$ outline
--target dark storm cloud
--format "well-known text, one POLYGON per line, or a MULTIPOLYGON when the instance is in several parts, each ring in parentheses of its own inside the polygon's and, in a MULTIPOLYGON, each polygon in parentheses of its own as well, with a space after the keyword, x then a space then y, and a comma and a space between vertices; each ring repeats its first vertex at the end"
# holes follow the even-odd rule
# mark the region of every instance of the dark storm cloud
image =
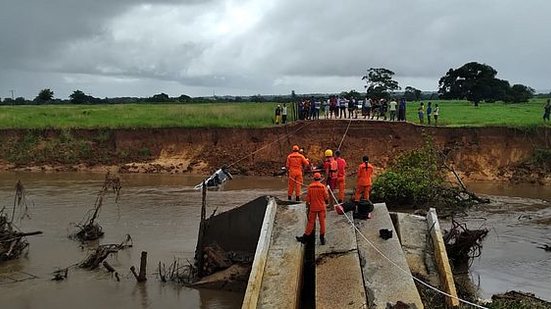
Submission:
POLYGON ((62 98, 73 90, 85 87, 100 95, 128 95, 169 91, 173 94, 209 95, 214 89, 218 93, 240 94, 304 92, 328 92, 362 88, 361 76, 368 67, 386 67, 395 71, 402 86, 410 85, 429 90, 435 89, 439 78, 450 68, 472 61, 487 63, 497 69, 500 77, 541 89, 550 89, 551 62, 546 60, 551 52, 551 37, 546 33, 551 24, 546 12, 551 11, 551 2, 543 0, 522 1, 504 0, 460 0, 327 1, 258 0, 168 1, 89 1, 63 0, 35 1, 9 1, 0 12, 0 97, 5 96, 7 89, 16 89, 27 97, 37 93, 37 86, 53 88, 62 98))
POLYGON ((104 0, 83 1, 67 0, 50 0, 46 1, 38 0, 11 0, 2 5, 0 12, 0 36, 3 42, 0 46, 0 67, 23 68, 33 68, 40 65, 41 60, 55 56, 61 44, 86 37, 100 36, 105 34, 104 24, 111 19, 125 11, 130 7, 149 3, 160 4, 188 3, 193 4, 201 1, 197 0, 179 1, 175 0, 153 1, 118 0, 114 1, 104 0))

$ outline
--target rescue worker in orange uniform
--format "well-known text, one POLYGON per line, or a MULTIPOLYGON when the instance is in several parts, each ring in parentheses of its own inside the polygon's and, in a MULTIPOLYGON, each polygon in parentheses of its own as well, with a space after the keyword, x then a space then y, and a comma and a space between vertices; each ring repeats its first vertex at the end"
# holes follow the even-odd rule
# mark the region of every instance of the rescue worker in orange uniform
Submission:
POLYGON ((301 190, 301 186, 303 182, 303 168, 309 165, 309 163, 302 154, 299 153, 299 148, 296 144, 292 148, 292 153, 288 155, 286 162, 286 168, 288 172, 288 200, 291 200, 294 191, 296 197, 296 201, 300 201, 301 190))
POLYGON ((315 234, 314 229, 316 217, 317 215, 320 225, 320 241, 321 245, 325 245, 325 233, 326 225, 325 227, 326 209, 329 198, 329 195, 326 186, 320 182, 321 178, 321 174, 316 172, 314 175, 314 181, 309 185, 307 189, 306 204, 308 208, 308 222, 304 234, 301 236, 296 236, 297 242, 306 243, 309 238, 315 234))
POLYGON ((299 151, 299 153, 303 155, 308 163, 308 166, 303 170, 306 172, 310 172, 312 169, 311 162, 309 158, 307 156, 305 152, 304 148, 300 148, 299 151))
POLYGON ((345 170, 347 166, 347 164, 345 160, 341 157, 341 153, 340 150, 336 150, 338 151, 335 151, 335 160, 337 164, 337 178, 338 198, 338 202, 341 203, 343 202, 345 194, 345 170))
POLYGON ((337 162, 334 158, 333 156, 333 152, 331 149, 327 149, 324 154, 325 156, 324 167, 326 178, 326 184, 329 185, 329 186, 331 190, 335 190, 337 185, 337 175, 338 169, 337 162))
POLYGON ((359 165, 357 173, 357 183, 355 193, 355 201, 360 201, 360 197, 365 200, 369 200, 370 193, 372 182, 373 166, 369 162, 369 158, 366 154, 362 159, 363 162, 359 165))

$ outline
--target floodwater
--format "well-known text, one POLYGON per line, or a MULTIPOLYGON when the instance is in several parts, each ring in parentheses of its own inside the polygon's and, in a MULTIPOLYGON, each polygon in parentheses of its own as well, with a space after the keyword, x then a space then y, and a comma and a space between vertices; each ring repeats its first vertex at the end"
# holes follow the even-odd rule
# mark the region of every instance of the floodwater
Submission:
POLYGON ((551 188, 536 185, 524 184, 517 185, 489 183, 477 183, 469 186, 472 190, 480 193, 489 194, 493 202, 489 205, 484 205, 471 210, 465 218, 460 219, 472 229, 483 227, 487 228, 491 231, 483 242, 482 256, 474 260, 471 269, 471 277, 474 283, 480 285, 482 298, 490 298, 492 294, 500 293, 510 290, 518 290, 533 293, 545 300, 551 301, 551 252, 547 252, 537 246, 551 245, 551 188))
MULTIPOLYGON (((44 231, 42 235, 28 237, 30 245, 27 257, 4 263, 0 266, 0 299, 3 308, 239 308, 243 294, 191 289, 161 283, 156 275, 158 262, 169 264, 176 258, 184 260, 193 258, 200 212, 201 194, 191 188, 203 178, 197 176, 153 175, 122 175, 122 187, 119 203, 115 204, 112 195, 106 199, 98 220, 106 235, 99 243, 119 243, 129 233, 133 239, 134 246, 108 258, 109 263, 122 275, 118 283, 105 269, 87 271, 72 267, 67 279, 59 282, 50 281, 52 271, 80 262, 87 254, 89 249, 66 237, 73 230, 71 223, 79 222, 87 211, 93 206, 97 193, 103 182, 103 175, 91 173, 2 173, 0 177, 0 207, 10 208, 13 202, 14 186, 17 180, 21 179, 26 188, 31 218, 17 223, 23 231, 44 231), (136 283, 129 270, 132 265, 138 266, 141 251, 148 251, 148 281, 143 285, 136 283)), ((470 185, 475 191, 488 194, 519 196, 523 198, 496 197, 497 203, 470 212, 468 218, 470 227, 486 226, 492 230, 484 244, 483 255, 473 263, 473 275, 480 283, 483 295, 514 289, 530 291, 545 299, 551 299, 551 254, 537 248, 538 244, 551 243, 551 205, 539 199, 551 199, 551 188, 528 185, 524 190, 518 186, 508 188, 493 184, 478 183, 470 185), (520 214, 529 215, 518 220, 520 214)), ((285 198, 286 179, 277 177, 237 177, 224 187, 224 191, 208 191, 208 215, 217 207, 219 212, 242 204, 261 195, 268 194, 285 198)))
MULTIPOLYGON (((121 282, 117 281, 102 268, 92 272, 72 267, 67 279, 59 282, 51 281, 53 271, 78 263, 86 257, 89 248, 82 248, 78 242, 68 239, 67 235, 73 230, 71 224, 80 221, 84 215, 94 204, 97 194, 103 183, 103 174, 68 173, 52 174, 0 174, 0 206, 11 210, 15 184, 19 178, 26 188, 31 219, 24 219, 18 224, 23 231, 44 231, 43 235, 28 237, 30 246, 27 257, 4 263, 0 266, 0 308, 235 308, 240 307, 243 295, 239 293, 189 289, 161 283, 155 275, 159 261, 169 265, 176 258, 193 260, 200 214, 201 194, 191 188, 200 181, 202 177, 143 175, 123 175, 121 195, 117 206, 112 195, 108 195, 98 219, 105 233, 100 243, 120 243, 128 233, 132 236, 134 246, 108 258, 108 262, 121 274, 121 282), (139 266, 141 251, 148 251, 148 279, 145 285, 137 284, 129 269, 131 265, 139 266)), ((278 185, 273 178, 264 180, 234 181, 226 187, 226 191, 208 192, 208 215, 217 207, 219 212, 242 204, 263 194, 273 194, 278 185), (248 188, 252 181, 255 189, 248 188)))

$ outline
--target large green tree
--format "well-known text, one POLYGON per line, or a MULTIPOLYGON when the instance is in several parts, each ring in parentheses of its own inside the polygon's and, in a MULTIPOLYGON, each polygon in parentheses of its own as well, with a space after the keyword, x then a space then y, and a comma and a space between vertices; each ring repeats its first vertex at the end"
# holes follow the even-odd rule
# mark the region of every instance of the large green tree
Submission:
POLYGON ((80 90, 76 90, 69 96, 71 104, 84 104, 89 102, 88 97, 85 93, 80 90))
POLYGON ((34 100, 36 103, 41 104, 43 104, 52 101, 54 97, 54 92, 50 89, 42 89, 34 100))
POLYGON ((407 86, 405 89, 404 96, 406 100, 411 101, 419 101, 421 97, 422 91, 411 86, 407 86))
POLYGON ((533 98, 535 91, 533 88, 520 84, 516 84, 511 87, 511 88, 508 94, 508 100, 506 101, 515 102, 525 102, 529 101, 529 99, 533 98))
POLYGON ((390 98, 390 92, 401 89, 399 86, 398 82, 393 79, 394 72, 385 68, 371 68, 367 70, 367 74, 362 77, 362 80, 367 81, 365 86, 367 96, 371 97, 380 98, 390 98))
POLYGON ((528 100, 533 94, 533 89, 523 85, 515 85, 511 87, 508 81, 496 78, 497 72, 495 69, 488 65, 475 62, 470 62, 456 69, 450 69, 439 81, 439 94, 442 99, 466 99, 472 102, 477 106, 480 101, 492 102, 496 101, 515 102, 523 102, 528 100))

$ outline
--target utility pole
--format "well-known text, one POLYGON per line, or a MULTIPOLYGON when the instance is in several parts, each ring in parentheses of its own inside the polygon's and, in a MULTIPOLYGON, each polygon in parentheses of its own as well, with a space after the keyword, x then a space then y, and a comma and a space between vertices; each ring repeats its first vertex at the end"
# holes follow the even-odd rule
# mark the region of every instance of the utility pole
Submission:
POLYGON ((12 100, 16 99, 15 98, 15 96, 14 93, 15 95, 15 90, 10 90, 12 100))

